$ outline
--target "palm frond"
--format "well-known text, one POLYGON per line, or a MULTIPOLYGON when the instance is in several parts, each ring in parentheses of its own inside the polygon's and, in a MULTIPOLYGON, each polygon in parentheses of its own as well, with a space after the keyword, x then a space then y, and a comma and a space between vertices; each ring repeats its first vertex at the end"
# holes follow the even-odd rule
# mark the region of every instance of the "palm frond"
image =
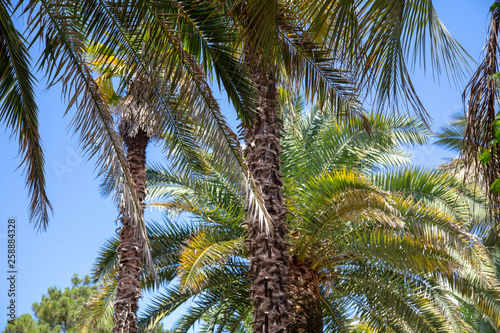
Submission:
POLYGON ((463 181, 449 172, 445 172, 441 170, 434 170, 416 167, 394 169, 387 172, 380 172, 373 174, 371 178, 373 182, 385 190, 406 197, 411 197, 417 201, 423 201, 428 206, 432 206, 455 215, 458 219, 456 223, 460 221, 465 222, 476 213, 480 215, 485 208, 485 202, 481 195, 475 191, 471 186, 464 186, 463 181), (476 205, 470 206, 473 201, 476 205))
POLYGON ((179 263, 179 277, 183 288, 194 290, 199 290, 202 284, 214 268, 225 264, 233 255, 242 254, 243 250, 244 238, 235 238, 234 232, 219 229, 219 231, 215 236, 213 233, 200 231, 196 236, 192 238, 182 252, 179 263))
MULTIPOLYGON (((500 27, 500 9, 496 6, 491 12, 491 17, 488 37, 486 45, 485 57, 469 82, 463 94, 463 100, 466 107, 466 122, 465 133, 461 155, 467 167, 467 173, 472 172, 475 176, 479 175, 484 179, 488 189, 496 179, 500 177, 499 168, 500 161, 496 152, 497 145, 491 143, 495 138, 495 130, 493 124, 496 118, 496 99, 497 85, 496 80, 491 76, 499 71, 498 58, 500 54, 500 45, 498 41, 498 30, 500 27), (479 157, 483 150, 488 150, 492 157, 489 161, 485 164, 479 162, 479 157)), ((491 204, 492 212, 497 213, 493 207, 498 205, 498 197, 491 191, 487 191, 491 204)))
POLYGON ((180 288, 171 287, 155 296, 151 305, 145 310, 143 322, 144 327, 153 327, 160 321, 188 300, 193 298, 193 303, 184 314, 176 325, 175 332, 187 332, 212 309, 225 304, 234 306, 233 311, 239 308, 243 308, 243 313, 247 312, 250 305, 248 301, 248 280, 245 273, 246 267, 243 270, 239 269, 234 270, 225 268, 213 273, 205 285, 202 293, 193 294, 187 290, 182 291, 180 288))
POLYGON ((464 142, 466 126, 466 120, 465 116, 459 114, 453 115, 452 121, 448 124, 440 128, 436 134, 437 139, 434 144, 448 149, 455 152, 459 152, 462 150, 464 142))
POLYGON ((239 51, 235 47, 238 43, 232 21, 222 13, 221 8, 210 1, 200 0, 185 0, 171 3, 178 7, 182 19, 179 25, 184 29, 190 26, 190 31, 183 32, 183 43, 191 54, 195 55, 197 59, 203 66, 203 71, 209 75, 215 74, 219 87, 223 86, 228 96, 229 100, 233 102, 234 107, 244 126, 249 126, 253 118, 254 108, 255 89, 251 83, 243 63, 238 60, 239 51))
POLYGON ((426 57, 430 58, 433 73, 438 74, 445 72, 450 79, 457 81, 464 77, 471 59, 443 25, 435 11, 432 1, 415 0, 402 2, 401 1, 324 1, 305 4, 301 11, 305 17, 310 18, 319 34, 325 36, 328 44, 333 47, 334 53, 339 55, 359 68, 359 79, 369 87, 375 86, 378 103, 381 107, 391 102, 399 110, 408 103, 424 119, 429 119, 414 89, 409 73, 409 69, 419 63, 426 68, 426 57), (425 54, 426 49, 430 49, 429 53, 425 54))
POLYGON ((98 329, 110 331, 114 324, 113 311, 113 307, 115 296, 117 278, 114 274, 110 274, 103 278, 99 282, 98 289, 87 304, 85 304, 85 311, 87 312, 83 319, 79 325, 79 329, 96 330, 98 329))
POLYGON ((293 15, 284 8, 278 19, 280 49, 282 66, 281 75, 285 75, 287 79, 284 84, 296 91, 303 89, 306 98, 310 101, 317 100, 319 104, 323 106, 330 105, 332 111, 336 111, 337 115, 343 114, 348 116, 357 115, 362 115, 360 106, 351 73, 337 61, 337 57, 324 45, 317 41, 314 35, 302 27, 298 18, 292 19, 293 15))
POLYGON ((21 164, 26 172, 26 183, 30 196, 30 221, 34 222, 35 229, 43 230, 47 227, 49 220, 49 213, 52 208, 47 196, 45 188, 44 161, 44 156, 38 129, 38 112, 33 87, 36 81, 30 68, 30 59, 24 38, 16 29, 12 21, 13 10, 10 2, 3 1, 0 5, 0 61, 0 99, 1 103, 0 110, 0 121, 7 125, 18 140, 20 154, 22 158, 21 164))
POLYGON ((336 169, 346 167, 355 167, 365 171, 386 167, 406 165, 410 163, 410 156, 402 147, 407 146, 418 145, 427 143, 430 133, 425 127, 424 123, 414 118, 406 116, 395 116, 369 115, 364 119, 356 118, 342 122, 331 116, 327 110, 317 110, 312 112, 293 123, 285 122, 286 128, 286 134, 283 140, 284 150, 283 158, 284 164, 284 170, 286 174, 294 174, 297 179, 303 179, 315 174, 329 172, 336 169), (371 129, 369 133, 365 126, 365 119, 371 129))

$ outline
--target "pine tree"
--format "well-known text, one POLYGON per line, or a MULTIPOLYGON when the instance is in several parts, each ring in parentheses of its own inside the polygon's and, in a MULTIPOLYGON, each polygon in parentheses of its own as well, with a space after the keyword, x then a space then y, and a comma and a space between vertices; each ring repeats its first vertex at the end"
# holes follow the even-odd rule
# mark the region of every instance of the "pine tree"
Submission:
MULTIPOLYGON (((83 311, 85 303, 89 300, 93 293, 97 291, 97 286, 91 282, 91 278, 88 275, 80 279, 76 273, 71 280, 72 286, 68 287, 63 290, 54 286, 49 288, 47 294, 43 295, 41 301, 33 303, 32 308, 34 316, 27 313, 23 314, 16 319, 13 324, 8 324, 2 333, 59 333, 63 332, 72 333, 81 333, 86 331, 80 328, 78 324, 83 318, 80 316, 86 311, 83 311)), ((91 332, 98 333, 110 332, 111 327, 94 327, 91 332)), ((160 326, 150 332, 154 333, 169 333, 160 326)))

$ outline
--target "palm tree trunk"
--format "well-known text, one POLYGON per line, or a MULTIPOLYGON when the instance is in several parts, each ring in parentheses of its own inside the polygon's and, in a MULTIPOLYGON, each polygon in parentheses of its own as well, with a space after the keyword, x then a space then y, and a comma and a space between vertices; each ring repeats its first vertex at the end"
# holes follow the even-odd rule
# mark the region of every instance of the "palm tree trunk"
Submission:
POLYGON ((248 217, 248 237, 249 251, 251 258, 250 268, 251 284, 251 300, 254 306, 253 315, 254 320, 253 327, 255 333, 269 333, 286 332, 289 324, 288 315, 289 311, 288 292, 290 258, 285 241, 288 233, 286 222, 286 212, 283 201, 281 165, 280 154, 281 123, 277 111, 278 107, 276 78, 270 69, 267 73, 258 55, 247 50, 247 59, 252 69, 251 77, 258 90, 259 96, 257 106, 258 114, 252 128, 245 129, 246 152, 246 159, 249 169, 257 184, 261 188, 266 208, 273 221, 273 232, 268 234, 257 218, 248 217))
MULTIPOLYGON (((119 267, 117 288, 114 306, 114 312, 115 324, 113 328, 113 333, 134 333, 138 332, 137 318, 138 302, 140 295, 140 286, 143 252, 143 244, 139 236, 136 223, 128 218, 122 211, 122 226, 119 233, 120 239, 120 244, 118 248, 118 263, 119 267)), ((145 131, 140 128, 135 136, 130 136, 127 134, 122 134, 126 145, 128 162, 131 174, 136 187, 137 196, 140 202, 143 203, 146 195, 146 174, 145 170, 146 150, 149 138, 145 131)))
POLYGON ((319 286, 319 277, 318 273, 305 264, 301 264, 294 261, 291 266, 291 323, 289 333, 323 333, 323 321, 321 301, 321 296, 319 286))

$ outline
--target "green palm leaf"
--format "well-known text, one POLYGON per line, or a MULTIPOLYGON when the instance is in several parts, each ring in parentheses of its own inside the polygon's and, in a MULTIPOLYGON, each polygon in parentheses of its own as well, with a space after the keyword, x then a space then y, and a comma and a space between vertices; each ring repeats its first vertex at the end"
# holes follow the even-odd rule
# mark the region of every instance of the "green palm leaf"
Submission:
POLYGON ((400 110, 408 103, 425 120, 426 116, 423 106, 417 96, 408 71, 418 62, 425 68, 427 64, 425 51, 430 50, 429 55, 433 73, 438 74, 444 72, 455 81, 462 79, 469 68, 470 57, 450 34, 438 17, 431 0, 391 1, 372 0, 354 1, 333 1, 311 2, 301 6, 302 15, 310 19, 320 35, 325 36, 326 43, 345 61, 356 65, 359 80, 369 87, 374 87, 377 93, 376 98, 380 107, 392 103, 400 110))
POLYGON ((48 223, 51 206, 45 190, 44 156, 38 129, 38 110, 35 100, 33 86, 36 81, 30 68, 29 62, 30 58, 27 48, 27 43, 24 38, 16 29, 12 21, 13 10, 10 2, 2 1, 0 5, 0 61, 0 99, 1 103, 0 110, 0 121, 7 125, 18 138, 19 150, 22 157, 22 164, 26 171, 26 181, 30 196, 30 219, 38 229, 45 229, 48 223))

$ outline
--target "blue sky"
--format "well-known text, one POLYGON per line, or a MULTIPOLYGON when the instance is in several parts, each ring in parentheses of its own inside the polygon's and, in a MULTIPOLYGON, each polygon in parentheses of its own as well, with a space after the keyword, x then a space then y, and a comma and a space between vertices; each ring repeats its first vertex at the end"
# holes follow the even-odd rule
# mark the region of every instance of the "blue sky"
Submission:
MULTIPOLYGON (((40 129, 45 151, 47 186, 48 194, 54 209, 49 228, 46 232, 37 233, 28 222, 28 201, 22 168, 17 168, 21 160, 17 155, 17 141, 10 138, 10 132, 0 131, 0 149, 3 159, 0 165, 0 242, 0 254, 5 253, 0 261, 0 269, 3 277, 7 270, 7 244, 6 240, 7 220, 14 217, 17 221, 17 256, 18 260, 17 301, 17 315, 31 311, 31 304, 40 299, 50 286, 65 287, 70 285, 70 280, 75 272, 82 276, 90 273, 96 254, 106 239, 114 235, 118 225, 115 221, 119 215, 111 198, 101 198, 99 191, 99 181, 94 170, 95 161, 81 155, 77 136, 68 129, 73 112, 64 117, 65 105, 62 101, 60 90, 57 86, 48 91, 38 90, 37 97, 40 112, 40 129)), ((475 60, 479 61, 485 41, 488 22, 488 10, 493 0, 434 0, 436 11, 453 36, 458 40, 475 60)), ((461 96, 464 85, 458 88, 449 85, 446 78, 442 76, 440 85, 433 81, 432 72, 425 75, 418 67, 413 78, 416 89, 425 107, 433 119, 434 130, 449 121, 452 114, 463 111, 461 96)), ((431 166, 443 163, 442 157, 454 157, 450 153, 436 147, 416 147, 414 160, 416 164, 431 166)), ((0 309, 7 309, 7 280, 2 278, 0 282, 0 309)), ((220 97, 223 110, 235 128, 234 112, 225 102, 224 98, 220 97)), ((149 162, 160 161, 161 155, 151 146, 148 150, 149 162)), ((0 310, 0 329, 6 324, 6 310, 0 310)), ((147 210, 146 218, 155 214, 147 210)))

